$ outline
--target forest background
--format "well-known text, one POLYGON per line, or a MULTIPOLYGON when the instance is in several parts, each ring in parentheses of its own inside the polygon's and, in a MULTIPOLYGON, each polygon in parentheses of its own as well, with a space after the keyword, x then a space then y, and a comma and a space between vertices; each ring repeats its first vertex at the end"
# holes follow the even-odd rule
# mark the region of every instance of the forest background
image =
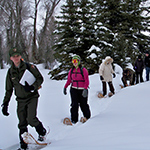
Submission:
POLYGON ((128 62, 133 64, 137 56, 141 54, 143 58, 145 52, 150 49, 150 38, 149 34, 150 26, 150 0, 71 0, 0 0, 0 66, 2 70, 4 67, 4 63, 10 64, 8 52, 13 46, 20 50, 25 61, 28 61, 37 64, 43 63, 46 69, 50 69, 50 78, 58 80, 65 79, 71 66, 71 59, 72 55, 77 54, 81 56, 82 63, 88 70, 90 75, 96 73, 101 62, 107 56, 111 56, 114 60, 114 62, 124 68, 128 62))

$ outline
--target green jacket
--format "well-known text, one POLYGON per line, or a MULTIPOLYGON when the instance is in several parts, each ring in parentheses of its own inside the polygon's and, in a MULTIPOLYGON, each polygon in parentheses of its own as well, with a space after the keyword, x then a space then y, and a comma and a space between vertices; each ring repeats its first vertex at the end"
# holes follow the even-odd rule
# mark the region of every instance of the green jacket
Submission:
POLYGON ((5 103, 9 103, 10 100, 12 95, 13 89, 14 89, 16 97, 16 100, 19 101, 25 100, 31 98, 32 96, 36 97, 35 96, 39 97, 38 90, 41 85, 43 82, 43 78, 41 74, 35 65, 28 64, 28 68, 27 65, 27 64, 21 60, 20 67, 18 68, 17 69, 13 63, 11 67, 10 67, 7 73, 6 80, 6 85, 5 90, 6 90, 3 102, 3 104, 5 103), (34 92, 26 92, 23 86, 19 82, 24 73, 26 69, 27 69, 33 74, 36 79, 34 83, 32 84, 34 87, 34 92))

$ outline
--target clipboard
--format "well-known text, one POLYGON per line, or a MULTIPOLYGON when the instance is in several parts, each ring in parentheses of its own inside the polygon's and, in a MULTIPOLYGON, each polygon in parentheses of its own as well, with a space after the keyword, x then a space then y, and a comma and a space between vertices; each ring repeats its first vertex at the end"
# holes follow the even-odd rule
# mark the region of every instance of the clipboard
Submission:
POLYGON ((36 79, 32 73, 26 69, 22 77, 19 82, 21 84, 24 86, 25 86, 25 81, 28 82, 29 85, 32 85, 35 81, 36 79))

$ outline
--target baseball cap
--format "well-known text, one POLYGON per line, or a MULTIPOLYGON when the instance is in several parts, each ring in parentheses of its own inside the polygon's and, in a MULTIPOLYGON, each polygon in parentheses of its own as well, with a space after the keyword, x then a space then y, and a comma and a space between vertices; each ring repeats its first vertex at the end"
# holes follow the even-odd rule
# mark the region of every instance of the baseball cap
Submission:
POLYGON ((16 55, 21 55, 20 51, 16 48, 11 48, 9 51, 9 55, 10 57, 16 55))

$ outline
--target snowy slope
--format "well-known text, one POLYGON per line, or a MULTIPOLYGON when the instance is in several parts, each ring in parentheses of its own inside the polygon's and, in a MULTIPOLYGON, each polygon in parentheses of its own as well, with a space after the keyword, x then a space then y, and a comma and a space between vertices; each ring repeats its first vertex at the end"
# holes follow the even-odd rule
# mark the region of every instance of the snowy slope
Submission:
MULTIPOLYGON (((99 75, 97 74, 90 76, 89 103, 92 115, 91 119, 90 119, 84 124, 78 123, 73 126, 67 126, 63 125, 62 120, 65 117, 69 117, 70 101, 69 88, 67 89, 68 94, 66 96, 62 93, 64 85, 66 81, 54 81, 50 80, 47 74, 49 71, 41 68, 43 66, 38 66, 41 72, 44 77, 44 81, 42 89, 40 91, 41 97, 39 98, 38 113, 38 117, 43 123, 46 128, 49 126, 51 131, 47 138, 53 143, 43 149, 48 150, 84 150, 82 149, 91 150, 100 150, 98 149, 107 150, 150 150, 150 141, 149 143, 150 135, 150 121, 149 117, 150 113, 150 103, 149 96, 150 82, 145 82, 134 86, 121 89, 120 88, 119 84, 121 84, 121 69, 117 66, 115 70, 117 74, 116 78, 114 80, 114 86, 116 90, 116 93, 113 97, 109 98, 100 99, 96 97, 97 92, 101 90, 101 83, 99 79, 99 75)), ((7 117, 3 116, 1 112, 0 123, 1 121, 0 132, 0 149, 3 149, 19 142, 17 124, 18 124, 18 120, 16 116, 16 105, 15 96, 13 96, 10 103, 9 107, 9 111, 10 115, 7 117)), ((1 104, 3 99, 4 94, 5 80, 5 76, 8 69, 3 69, 5 70, 0 70, 1 78, 0 76, 1 94, 1 104)), ((34 128, 29 127, 29 131, 37 138, 37 135, 34 128)), ((82 113, 80 112, 79 116, 81 117, 82 113)))

